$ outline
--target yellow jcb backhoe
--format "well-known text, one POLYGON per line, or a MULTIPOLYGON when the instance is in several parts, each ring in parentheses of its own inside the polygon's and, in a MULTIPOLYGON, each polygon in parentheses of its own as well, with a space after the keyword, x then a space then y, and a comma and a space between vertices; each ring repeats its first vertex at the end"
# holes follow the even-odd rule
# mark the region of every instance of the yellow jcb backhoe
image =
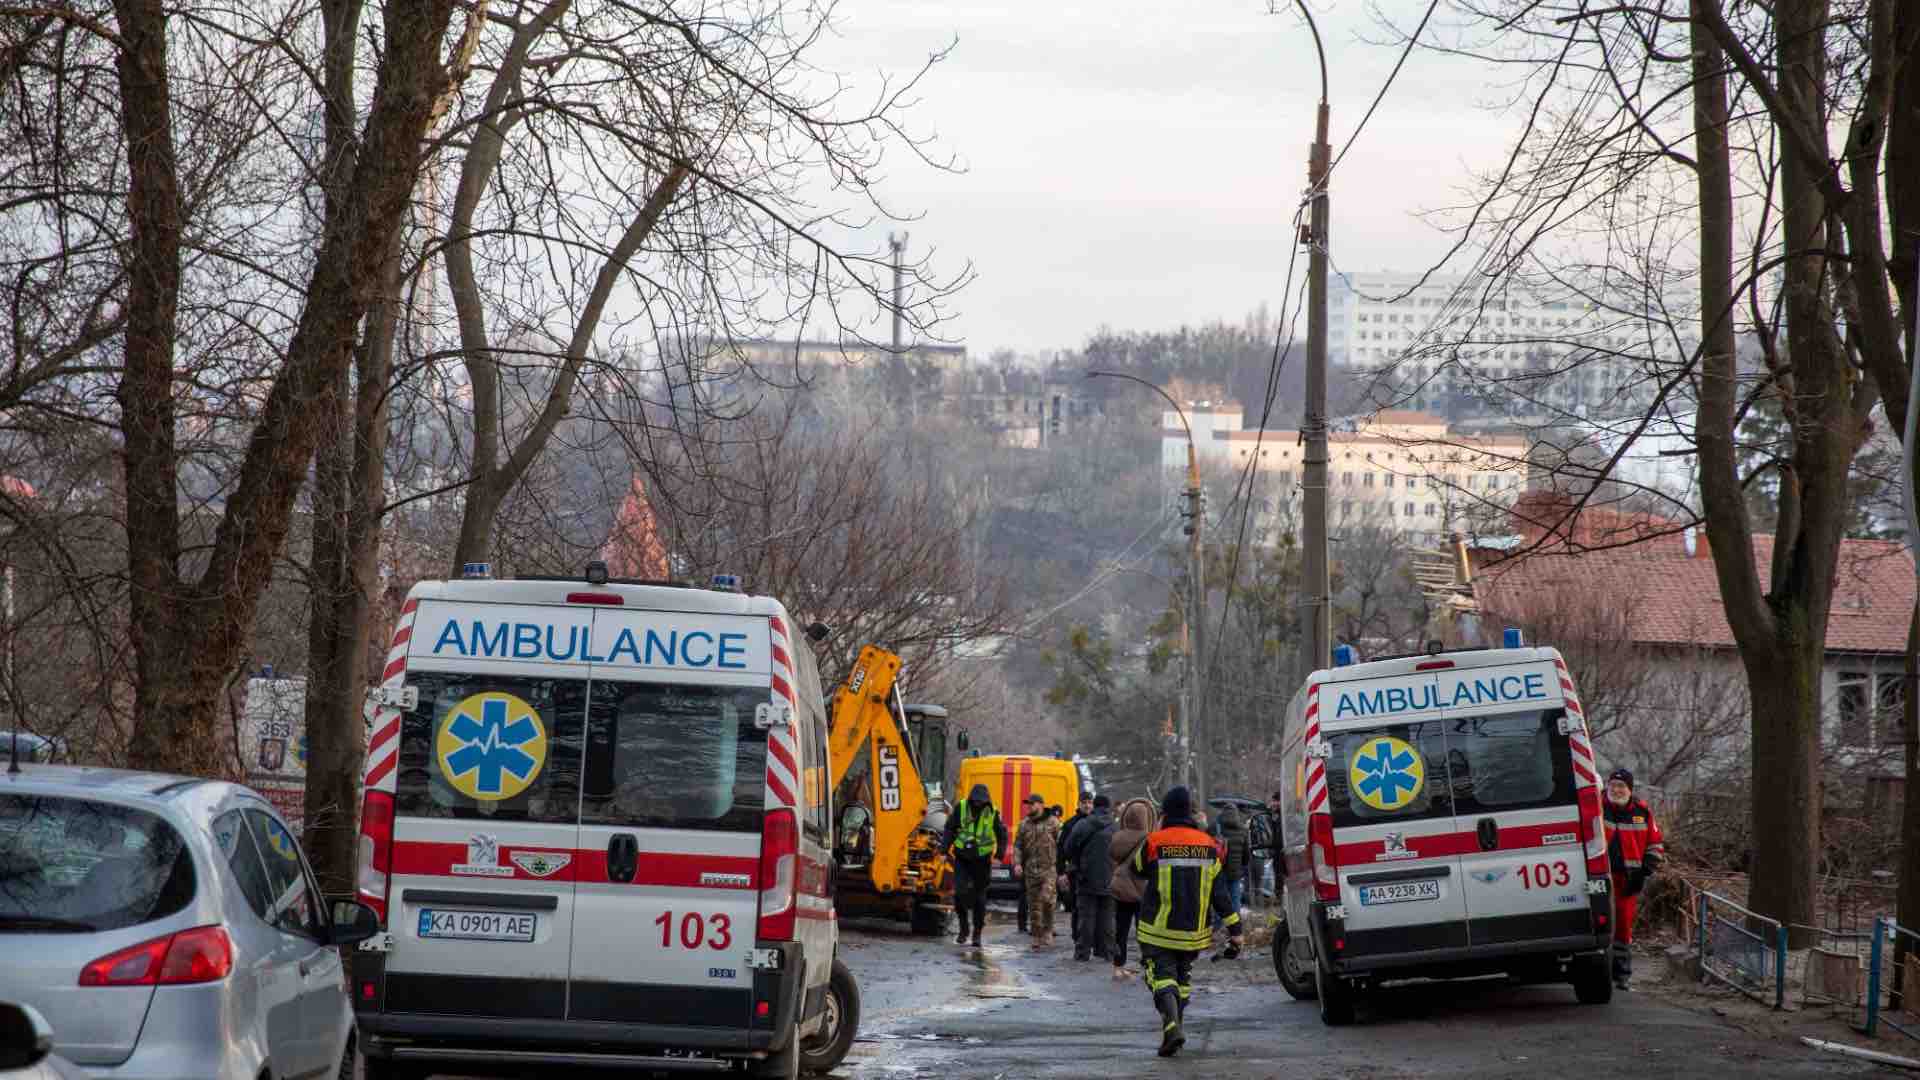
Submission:
POLYGON ((869 644, 832 696, 829 715, 831 776, 838 815, 836 845, 836 907, 845 915, 882 915, 910 921, 914 934, 943 933, 952 905, 952 869, 939 844, 950 808, 944 797, 947 713, 941 706, 904 704, 895 683, 902 663, 898 655, 869 644))

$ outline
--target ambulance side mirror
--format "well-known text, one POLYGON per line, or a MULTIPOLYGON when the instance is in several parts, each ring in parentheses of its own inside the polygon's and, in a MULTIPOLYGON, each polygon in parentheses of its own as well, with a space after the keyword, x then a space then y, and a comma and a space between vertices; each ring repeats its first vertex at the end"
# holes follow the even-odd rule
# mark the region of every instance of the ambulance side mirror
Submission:
POLYGON ((764 731, 777 727, 784 727, 790 725, 792 710, 786 703, 763 703, 755 706, 754 722, 756 729, 764 731))
POLYGON ((1562 714, 1558 719, 1557 726, 1559 735, 1568 736, 1580 732, 1582 728, 1580 721, 1573 716, 1562 714))

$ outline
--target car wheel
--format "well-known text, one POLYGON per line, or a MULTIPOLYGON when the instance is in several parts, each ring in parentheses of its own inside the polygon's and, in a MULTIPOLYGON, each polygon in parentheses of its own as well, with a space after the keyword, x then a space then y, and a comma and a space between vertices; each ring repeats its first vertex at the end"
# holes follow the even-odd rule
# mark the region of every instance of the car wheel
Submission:
POLYGON ((1315 971, 1316 987, 1322 1021, 1326 1026, 1343 1026, 1353 1023, 1355 1018, 1355 992, 1352 982, 1326 972, 1323 967, 1316 964, 1315 971))
POLYGON ((1317 997, 1318 989, 1314 973, 1309 965, 1301 962, 1297 950, 1292 948, 1285 922, 1276 926, 1272 945, 1274 966, 1276 974, 1284 989, 1296 1000, 1311 1000, 1317 997))
POLYGON ((824 1006, 825 1018, 819 1031, 801 1046, 802 1065, 809 1073, 825 1073, 838 1066, 846 1057, 857 1034, 861 1008, 858 986, 846 964, 836 958, 833 963, 824 1006))
POLYGON ((1600 1005, 1610 1003, 1614 989, 1608 957, 1603 953, 1576 957, 1570 965, 1573 983, 1578 1000, 1583 1004, 1600 1005))
POLYGON ((358 1076, 357 1065, 357 1049, 355 1037, 350 1033, 344 1049, 343 1054, 336 1073, 336 1080, 357 1080, 358 1076))

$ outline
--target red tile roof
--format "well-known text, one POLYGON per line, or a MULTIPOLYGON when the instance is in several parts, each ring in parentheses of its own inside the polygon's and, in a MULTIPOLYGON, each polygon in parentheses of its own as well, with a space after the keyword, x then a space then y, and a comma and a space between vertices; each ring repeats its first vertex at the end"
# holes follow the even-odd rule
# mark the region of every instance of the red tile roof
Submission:
MULTIPOLYGON (((1569 546, 1564 528, 1542 547, 1507 558, 1488 552, 1475 552, 1475 593, 1483 613, 1526 622, 1530 613, 1603 597, 1636 642, 1732 648, 1735 642, 1726 619, 1709 543, 1701 529, 1691 558, 1686 551, 1686 539, 1676 524, 1647 516, 1587 510, 1572 533, 1581 543, 1569 546), (1587 544, 1622 544, 1576 551, 1587 544)), ((1892 541, 1844 540, 1835 595, 1829 616, 1827 646, 1830 652, 1903 653, 1915 592, 1914 562, 1903 545, 1892 541)), ((1755 535, 1752 554, 1764 587, 1769 574, 1774 536, 1755 535)), ((1530 524, 1515 514, 1523 536, 1531 542, 1544 534, 1539 515, 1530 524)))

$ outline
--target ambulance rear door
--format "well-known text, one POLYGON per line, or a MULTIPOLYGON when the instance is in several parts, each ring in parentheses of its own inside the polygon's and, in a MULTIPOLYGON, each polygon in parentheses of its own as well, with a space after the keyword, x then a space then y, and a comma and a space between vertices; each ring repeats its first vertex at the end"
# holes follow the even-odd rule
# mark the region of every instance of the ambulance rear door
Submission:
POLYGON ((564 1018, 574 930, 574 882, 582 739, 587 715, 588 667, 583 660, 591 614, 554 606, 438 601, 421 601, 408 642, 407 686, 418 694, 417 705, 403 714, 399 738, 389 925, 395 941, 386 963, 386 1011, 555 1020, 564 1018))
POLYGON ((1575 778, 1568 737, 1560 730, 1565 712, 1557 672, 1551 661, 1526 661, 1495 666, 1466 667, 1440 673, 1456 817, 1468 843, 1462 857, 1472 947, 1496 954, 1516 946, 1543 946, 1557 940, 1585 938, 1589 945, 1593 931, 1575 778))
POLYGON ((1326 766, 1329 809, 1332 815, 1341 900, 1346 912, 1343 959, 1363 968, 1367 961, 1420 955, 1439 960, 1438 950, 1463 955, 1469 940, 1458 831, 1447 780, 1448 754, 1435 676, 1421 673, 1321 684, 1322 734, 1332 751, 1326 766))
POLYGON ((570 1019, 618 1023, 644 1020, 737 1031, 744 1049, 753 1011, 753 972, 745 962, 756 940, 758 870, 767 772, 767 732, 756 724, 756 710, 771 704, 769 628, 767 617, 606 608, 593 614, 591 695, 586 714, 570 1019))

